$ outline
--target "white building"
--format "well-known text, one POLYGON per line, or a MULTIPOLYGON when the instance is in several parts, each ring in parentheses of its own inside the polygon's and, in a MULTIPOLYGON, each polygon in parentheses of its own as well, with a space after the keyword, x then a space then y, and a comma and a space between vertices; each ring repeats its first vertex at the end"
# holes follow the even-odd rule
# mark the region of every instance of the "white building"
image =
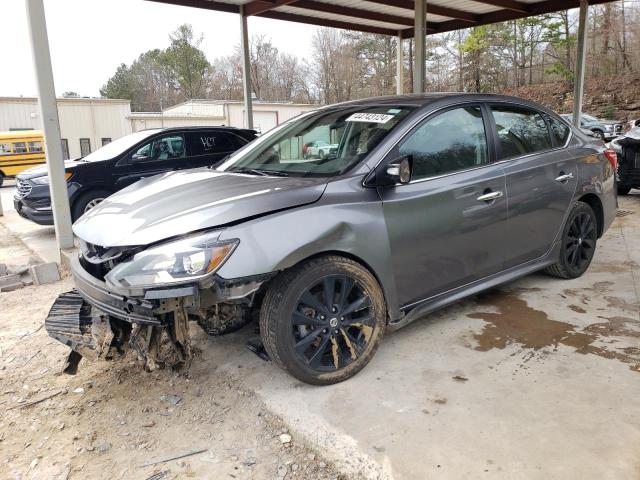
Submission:
MULTIPOLYGON (((131 123, 128 117, 130 113, 130 100, 125 100, 93 98, 59 98, 57 101, 59 118, 65 158, 76 158, 91 152, 112 140, 131 133, 131 123)), ((43 129, 36 97, 0 97, 0 131, 32 129, 43 129)))
MULTIPOLYGON (((245 128, 244 115, 244 103, 240 101, 222 100, 191 100, 166 109, 162 112, 134 112, 129 115, 133 132, 149 128, 155 128, 173 126, 187 126, 200 125, 217 126, 224 125, 245 128)), ((254 128, 263 133, 283 122, 300 114, 317 108, 317 106, 309 104, 302 104, 254 101, 253 110, 254 128)))
MULTIPOLYGON (((162 112, 131 112, 130 100, 73 97, 75 98, 58 98, 57 103, 65 158, 76 158, 87 154, 114 139, 142 129, 182 126, 219 126, 223 125, 244 128, 244 104, 240 101, 191 100, 166 109, 162 112)), ((41 120, 36 97, 0 97, 0 131, 35 129, 42 129, 41 120)), ((254 128, 262 133, 287 120, 300 114, 318 108, 314 105, 255 101, 253 105, 254 128)))

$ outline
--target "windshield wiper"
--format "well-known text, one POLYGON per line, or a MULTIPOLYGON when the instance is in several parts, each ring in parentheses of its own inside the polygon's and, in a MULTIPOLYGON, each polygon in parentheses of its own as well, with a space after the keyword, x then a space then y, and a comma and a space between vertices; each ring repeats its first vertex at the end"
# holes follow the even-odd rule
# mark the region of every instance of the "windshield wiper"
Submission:
POLYGON ((286 173, 281 171, 263 170, 261 169, 243 168, 238 168, 229 171, 235 173, 242 173, 263 176, 273 176, 286 177, 290 176, 286 173))

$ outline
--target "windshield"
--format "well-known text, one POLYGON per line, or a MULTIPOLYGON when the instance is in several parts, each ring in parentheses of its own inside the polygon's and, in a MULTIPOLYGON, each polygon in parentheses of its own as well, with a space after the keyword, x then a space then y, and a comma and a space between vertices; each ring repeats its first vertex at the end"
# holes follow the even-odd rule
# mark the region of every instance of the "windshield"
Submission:
POLYGON ((412 111, 414 107, 398 107, 382 106, 376 107, 347 106, 310 113, 294 119, 251 143, 220 166, 217 170, 258 175, 303 176, 334 176, 346 171, 358 163, 386 137, 388 133, 412 111))
POLYGON ((153 135, 160 131, 159 129, 151 129, 138 132, 122 137, 111 142, 82 158, 83 161, 93 162, 94 161, 101 161, 111 159, 127 150, 136 144, 153 135))

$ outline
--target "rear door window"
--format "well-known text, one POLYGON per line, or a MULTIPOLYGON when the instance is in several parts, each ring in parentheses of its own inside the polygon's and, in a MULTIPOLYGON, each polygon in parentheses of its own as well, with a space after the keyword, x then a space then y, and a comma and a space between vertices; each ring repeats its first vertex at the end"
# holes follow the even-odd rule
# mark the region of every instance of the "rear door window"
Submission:
POLYGON ((507 159, 552 149, 553 145, 546 121, 539 112, 527 108, 506 106, 492 106, 491 110, 496 124, 499 143, 499 159, 507 159))
POLYGON ((225 132, 211 131, 202 131, 198 132, 188 132, 185 134, 186 138, 188 151, 190 156, 197 156, 214 154, 227 153, 231 152, 235 150, 234 144, 225 132))
POLYGON ((570 130, 568 126, 564 123, 559 120, 548 115, 543 115, 547 121, 553 144, 556 147, 561 147, 565 145, 570 134, 570 130))
POLYGON ((474 106, 451 109, 427 120, 416 128, 399 146, 399 155, 410 155, 413 160, 413 179, 418 180, 477 167, 488 163, 488 149, 483 118, 481 108, 474 106))

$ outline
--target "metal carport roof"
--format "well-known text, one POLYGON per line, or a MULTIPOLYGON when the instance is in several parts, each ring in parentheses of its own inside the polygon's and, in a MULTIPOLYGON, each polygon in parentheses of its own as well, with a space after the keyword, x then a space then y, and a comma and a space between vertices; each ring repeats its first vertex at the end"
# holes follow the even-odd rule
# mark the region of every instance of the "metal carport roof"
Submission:
MULTIPOLYGON (((414 33, 414 0, 148 0, 153 2, 193 7, 232 13, 241 13, 241 5, 246 16, 254 16, 357 31, 390 35, 399 35, 403 38, 411 38, 414 33)), ((581 0, 427 0, 426 24, 427 34, 440 33, 564 10, 579 7, 581 0)), ((590 5, 605 3, 612 0, 591 0, 590 5)))

